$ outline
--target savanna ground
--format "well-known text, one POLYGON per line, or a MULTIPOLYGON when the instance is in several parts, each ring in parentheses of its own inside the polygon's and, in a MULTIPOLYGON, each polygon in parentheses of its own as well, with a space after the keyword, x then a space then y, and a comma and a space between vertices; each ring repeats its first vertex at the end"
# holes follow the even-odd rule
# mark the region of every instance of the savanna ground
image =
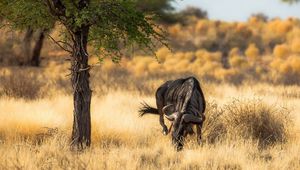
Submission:
MULTIPOLYGON (((299 80, 300 70, 299 39, 300 27, 299 20, 293 19, 282 21, 277 19, 267 22, 252 18, 246 23, 223 23, 206 20, 195 21, 194 25, 182 26, 177 24, 169 27, 168 31, 175 42, 184 42, 183 50, 172 53, 165 48, 158 49, 156 58, 133 54, 135 58, 123 58, 120 64, 116 65, 108 61, 97 65, 97 58, 91 57, 91 85, 93 90, 92 105, 92 147, 80 152, 70 149, 70 139, 73 117, 72 91, 68 74, 68 66, 65 61, 65 53, 55 51, 48 43, 43 51, 42 65, 38 68, 14 66, 7 64, 16 59, 5 55, 17 56, 19 47, 13 36, 10 44, 2 40, 0 80, 0 169, 300 169, 300 91, 299 80), (143 100, 155 107, 154 93, 157 87, 167 80, 194 75, 199 79, 207 101, 206 119, 203 129, 203 140, 201 145, 197 144, 195 135, 187 137, 183 151, 177 153, 171 144, 170 135, 163 137, 157 116, 150 115, 140 118, 138 114, 139 105, 143 100), (219 48, 227 50, 229 68, 224 68, 222 61, 222 51, 210 52, 210 48, 215 48, 215 43, 224 38, 221 33, 228 33, 219 48), (193 45, 191 49, 187 49, 190 40, 193 45), (14 55, 8 50, 13 49, 14 55)), ((172 44, 176 48, 179 44, 172 44)))
MULTIPOLYGON (((48 66, 44 68, 17 68, 9 67, 1 69, 2 77, 2 96, 0 100, 1 114, 0 134, 1 148, 0 165, 1 169, 118 169, 189 169, 193 168, 200 169, 298 169, 300 165, 300 125, 299 107, 300 97, 300 87, 296 86, 271 85, 265 83, 253 84, 245 84, 238 86, 225 83, 221 84, 201 82, 208 103, 207 116, 203 131, 203 145, 198 145, 194 136, 188 137, 183 151, 177 153, 171 144, 170 136, 163 136, 156 116, 147 116, 140 118, 137 112, 141 101, 146 101, 155 107, 154 93, 157 86, 169 78, 167 74, 163 77, 150 77, 153 79, 134 78, 116 70, 110 78, 108 73, 99 73, 99 68, 93 68, 92 77, 94 93, 92 105, 92 135, 93 143, 92 147, 82 152, 72 151, 69 144, 72 121, 72 97, 68 91, 68 78, 64 74, 58 79, 55 71, 60 72, 67 69, 66 64, 61 67, 48 66), (105 81, 97 78, 100 74, 105 81), (47 83, 43 82, 46 77, 47 83)), ((168 75, 172 78, 183 75, 168 75)))

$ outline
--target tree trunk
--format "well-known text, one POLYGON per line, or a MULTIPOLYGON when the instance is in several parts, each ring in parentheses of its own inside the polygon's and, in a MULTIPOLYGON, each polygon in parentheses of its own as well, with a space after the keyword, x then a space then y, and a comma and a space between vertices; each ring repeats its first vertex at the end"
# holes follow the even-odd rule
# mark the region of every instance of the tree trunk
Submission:
POLYGON ((72 63, 71 67, 72 73, 71 81, 74 92, 73 98, 74 102, 74 110, 73 112, 74 116, 72 136, 72 145, 76 145, 82 149, 91 145, 91 123, 90 112, 91 96, 92 92, 89 85, 89 67, 88 62, 87 43, 89 28, 88 26, 83 26, 73 33, 74 41, 72 59, 72 63))
POLYGON ((40 56, 43 45, 44 40, 45 36, 44 33, 45 35, 46 30, 43 30, 39 31, 38 35, 37 39, 38 38, 35 44, 32 54, 31 60, 30 62, 31 66, 36 66, 37 68, 40 64, 40 56))
POLYGON ((23 55, 22 56, 23 58, 20 64, 22 65, 27 63, 26 62, 29 60, 31 53, 31 42, 33 35, 33 29, 29 28, 27 28, 26 31, 25 35, 24 35, 22 51, 23 55))

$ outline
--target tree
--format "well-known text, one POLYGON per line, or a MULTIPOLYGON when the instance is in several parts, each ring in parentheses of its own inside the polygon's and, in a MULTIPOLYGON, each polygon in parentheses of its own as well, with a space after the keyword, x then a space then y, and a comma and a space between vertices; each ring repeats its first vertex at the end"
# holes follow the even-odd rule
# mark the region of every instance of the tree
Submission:
MULTIPOLYGON (((42 28, 39 29, 35 28, 34 31, 31 27, 25 28, 20 27, 22 28, 18 29, 24 32, 24 36, 23 40, 22 49, 23 58, 25 59, 25 63, 20 63, 22 64, 34 66, 39 66, 40 62, 40 55, 42 48, 44 40, 45 34, 50 31, 42 28), (32 48, 33 34, 37 34, 37 39, 34 43, 34 47, 32 48)), ((173 14, 171 13, 174 9, 171 4, 173 0, 135 0, 136 7, 142 12, 151 14, 155 13, 159 17, 159 21, 165 23, 170 23, 177 22, 173 14)), ((22 14, 18 9, 18 5, 14 5, 0 2, 0 9, 2 9, 0 12, 0 17, 6 18, 6 20, 10 20, 14 21, 17 19, 19 20, 22 14)), ((24 18, 24 20, 26 19, 28 18, 24 18)))
POLYGON ((72 144, 81 148, 90 146, 91 142, 91 125, 90 108, 92 92, 90 88, 89 79, 90 76, 89 71, 91 68, 88 64, 89 55, 87 49, 88 44, 92 46, 98 53, 100 58, 109 57, 115 62, 119 61, 122 55, 121 49, 129 46, 134 43, 138 44, 142 48, 153 50, 155 46, 154 40, 166 46, 165 37, 158 27, 154 23, 151 16, 147 16, 135 8, 135 4, 132 1, 126 0, 34 0, 2 0, 1 3, 5 3, 19 9, 18 14, 23 17, 12 21, 15 26, 22 27, 32 26, 38 28, 50 28, 56 21, 64 26, 66 33, 64 44, 65 44, 65 50, 69 51, 71 56, 71 81, 73 89, 73 93, 74 109, 73 113, 74 117, 72 135, 72 144))
POLYGON ((254 13, 256 14, 252 14, 251 17, 252 18, 253 17, 260 21, 265 22, 266 22, 270 19, 269 18, 266 14, 262 13, 254 13))
POLYGON ((165 23, 171 23, 175 22, 174 17, 175 16, 171 13, 174 11, 174 8, 171 3, 175 0, 136 0, 136 7, 141 11, 148 13, 154 13, 159 16, 159 21, 165 23))
POLYGON ((31 66, 39 66, 40 64, 40 56, 43 45, 43 44, 45 37, 45 33, 49 32, 48 31, 47 29, 42 29, 44 30, 38 30, 37 32, 38 34, 37 39, 33 48, 33 49, 30 62, 31 66))
POLYGON ((40 56, 44 41, 45 35, 45 33, 49 32, 46 30, 48 29, 39 29, 35 31, 29 27, 29 28, 26 29, 25 34, 23 40, 23 48, 22 46, 23 58, 25 59, 25 63, 20 63, 22 64, 34 66, 38 67, 40 64, 40 56), (32 49, 32 44, 34 32, 35 33, 37 34, 37 39, 34 43, 34 47, 32 49))
POLYGON ((174 0, 136 0, 136 5, 138 9, 144 12, 149 13, 154 13, 158 15, 159 17, 159 22, 166 24, 171 24, 178 23, 178 22, 186 25, 189 24, 188 21, 191 17, 195 17, 197 19, 202 19, 207 18, 207 13, 205 10, 195 7, 189 6, 186 8, 180 11, 176 12, 174 10, 176 9, 172 6, 172 2, 174 2, 174 0))
POLYGON ((20 5, 24 2, 15 0, 9 3, 5 0, 1 1, 0 2, 0 17, 4 20, 9 23, 13 23, 12 27, 21 31, 24 32, 24 36, 22 44, 22 53, 24 60, 25 58, 25 63, 20 63, 22 64, 35 66, 39 66, 40 62, 40 55, 43 44, 43 41, 46 33, 48 29, 45 29, 51 25, 51 23, 53 28, 53 21, 52 23, 50 19, 48 24, 44 23, 45 28, 40 28, 39 29, 35 23, 39 21, 36 20, 39 18, 35 18, 31 15, 38 15, 38 13, 45 14, 37 8, 33 10, 37 12, 34 14, 33 12, 28 14, 29 15, 25 15, 25 13, 28 9, 29 5, 23 6, 20 5), (34 41, 33 37, 35 33, 37 37, 37 39, 34 43, 34 47, 32 49, 32 42, 34 41), (24 24, 28 22, 33 24, 24 24))
POLYGON ((195 19, 197 20, 202 19, 207 19, 208 17, 207 11, 204 10, 199 8, 195 7, 188 6, 188 7, 174 14, 174 16, 178 22, 182 23, 184 25, 188 25, 192 22, 190 20, 194 18, 195 19))
POLYGON ((179 12, 179 15, 182 15, 182 17, 189 17, 193 16, 197 18, 198 19, 205 19, 209 16, 207 16, 207 11, 201 9, 196 7, 192 7, 190 6, 185 9, 179 12))

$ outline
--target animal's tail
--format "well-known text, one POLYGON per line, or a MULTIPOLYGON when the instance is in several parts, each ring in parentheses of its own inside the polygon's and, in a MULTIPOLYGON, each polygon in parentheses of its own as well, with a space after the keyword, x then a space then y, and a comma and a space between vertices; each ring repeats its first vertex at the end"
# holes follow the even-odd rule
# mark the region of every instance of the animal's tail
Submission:
POLYGON ((139 110, 139 114, 141 117, 146 114, 154 114, 159 115, 158 109, 152 107, 147 104, 147 103, 144 102, 140 104, 142 104, 142 105, 139 110))

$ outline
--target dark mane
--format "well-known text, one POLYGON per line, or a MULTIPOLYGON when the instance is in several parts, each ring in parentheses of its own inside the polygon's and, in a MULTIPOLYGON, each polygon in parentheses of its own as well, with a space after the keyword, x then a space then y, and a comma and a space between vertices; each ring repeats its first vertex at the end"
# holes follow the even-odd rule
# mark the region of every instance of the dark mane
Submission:
POLYGON ((194 77, 190 77, 186 79, 191 79, 189 78, 193 79, 194 83, 194 88, 196 88, 200 93, 202 98, 203 104, 203 109, 202 113, 204 113, 206 109, 206 102, 202 89, 200 88, 200 84, 198 80, 194 77))

